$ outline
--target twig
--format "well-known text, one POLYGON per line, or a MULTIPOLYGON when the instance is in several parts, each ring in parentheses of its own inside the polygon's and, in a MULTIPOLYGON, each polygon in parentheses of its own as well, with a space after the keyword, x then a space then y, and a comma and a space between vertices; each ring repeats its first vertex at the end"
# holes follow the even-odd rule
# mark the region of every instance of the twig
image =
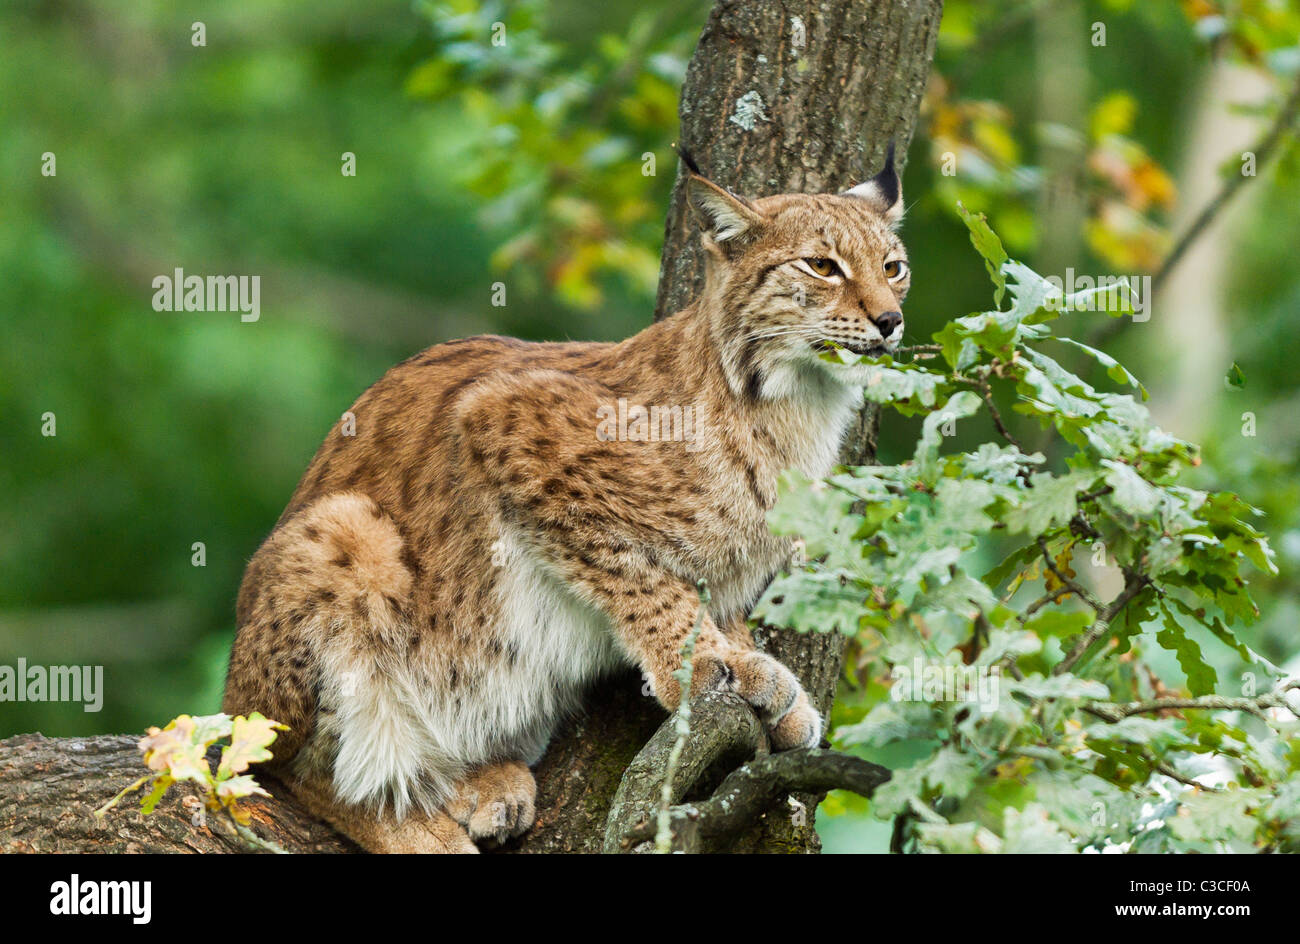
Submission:
MULTIPOLYGON (((1149 582, 1149 577, 1130 570, 1125 570, 1126 581, 1124 589, 1111 603, 1103 606, 1098 604, 1089 597, 1081 597, 1099 613, 1092 627, 1080 639, 1067 655, 1053 670, 1054 675, 1062 674, 1072 669, 1083 656, 1095 643, 1109 632, 1111 622, 1123 609, 1149 582)), ((1040 537, 1040 548, 1046 543, 1040 537)))
MULTIPOLYGON (((1216 194, 1202 209, 1178 239, 1152 277, 1151 295, 1158 293, 1193 244, 1210 226, 1248 179, 1244 174, 1234 173, 1225 180, 1216 194)), ((1251 151, 1255 156, 1256 177, 1271 159, 1282 141, 1300 120, 1300 77, 1295 84, 1269 129, 1251 151)), ((1124 327, 1124 319, 1119 317, 1092 335, 1090 342, 1094 347, 1112 338, 1124 327)))
POLYGON ((999 434, 1020 452, 1024 454, 1024 448, 1018 439, 1011 434, 1005 425, 992 395, 991 387, 985 378, 982 389, 982 395, 988 408, 991 417, 999 434))
MULTIPOLYGON (((973 377, 954 376, 953 381, 973 386, 987 406, 991 418, 999 435, 1023 454, 1025 450, 1022 444, 1009 430, 1005 424, 994 399, 989 377, 999 371, 1001 366, 999 362, 995 361, 973 377)), ((1023 480, 1028 481, 1028 470, 1022 467, 1018 474, 1023 480)))
POLYGON ((261 838, 251 829, 239 823, 232 818, 231 822, 237 835, 252 849, 283 855, 292 854, 273 841, 261 838))
POLYGON ((1291 680, 1272 691, 1255 697, 1243 697, 1212 695, 1192 697, 1170 696, 1155 699, 1127 703, 1089 702, 1081 706, 1083 710, 1107 722, 1114 723, 1135 715, 1153 713, 1169 710, 1209 710, 1246 711, 1267 720, 1266 709, 1281 708, 1295 712, 1285 696, 1287 692, 1300 686, 1300 680, 1291 680))
POLYGON ((1056 603, 1061 597, 1074 592, 1069 586, 1062 586, 1056 590, 1048 592, 1028 606, 1021 620, 1022 623, 1026 621, 1045 605, 1056 603))
POLYGON ((1104 605, 1095 600, 1089 592, 1079 584, 1067 576, 1060 570, 1047 547, 1045 537, 1039 535, 1037 542, 1045 562, 1053 576, 1067 589, 1075 594, 1095 611, 1100 613, 1105 609, 1104 605))
POLYGON ((697 585, 700 600, 695 623, 682 648, 682 669, 676 674, 680 684, 680 699, 675 721, 677 737, 668 757, 666 772, 661 791, 661 803, 657 821, 658 825, 655 837, 656 853, 665 854, 672 852, 672 836, 670 810, 672 802, 672 789, 676 773, 690 730, 690 699, 693 675, 693 658, 695 648, 711 595, 706 582, 701 579, 697 585))

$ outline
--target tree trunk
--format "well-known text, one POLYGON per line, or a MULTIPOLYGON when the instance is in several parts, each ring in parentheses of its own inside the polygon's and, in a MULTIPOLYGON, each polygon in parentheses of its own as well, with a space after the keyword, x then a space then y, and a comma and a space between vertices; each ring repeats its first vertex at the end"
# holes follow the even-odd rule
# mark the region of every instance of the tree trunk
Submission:
MULTIPOLYGON (((713 9, 688 68, 680 104, 680 139, 709 178, 749 198, 784 192, 835 192, 862 181, 880 169, 889 140, 896 141, 901 172, 930 69, 942 11, 942 0, 719 0, 713 9)), ((669 316, 689 304, 702 287, 703 264, 679 173, 667 219, 655 319, 669 316)), ((760 646, 792 668, 822 713, 829 713, 841 667, 843 640, 838 634, 806 635, 763 628, 758 633, 760 646)), ((791 804, 783 797, 749 830, 710 848, 734 852, 807 852, 819 850, 813 818, 820 795, 795 793, 791 804)), ((875 458, 876 411, 868 408, 862 414, 841 458, 860 464, 875 458)), ((646 716, 663 714, 649 698, 624 715, 624 724, 639 724, 646 716)), ((592 712, 604 712, 613 693, 604 687, 589 700, 592 712)))
MULTIPOLYGON (((845 189, 879 170, 889 139, 895 140, 902 162, 913 130, 936 40, 943 0, 717 0, 689 67, 680 103, 681 139, 711 179, 749 197, 789 191, 824 192, 845 189)), ((812 750, 766 758, 766 735, 747 706, 732 695, 699 698, 672 792, 672 818, 674 848, 696 851, 817 852, 814 813, 823 790, 838 784, 866 793, 888 776, 886 771, 832 752, 812 750)), ((153 815, 141 817, 128 797, 102 821, 88 814, 144 772, 133 737, 50 740, 31 734, 0 743, 0 851, 239 851, 247 848, 219 816, 196 824, 187 788, 177 787, 153 815)), ((561 728, 538 769, 538 822, 503 852, 615 852, 645 849, 675 733, 654 699, 642 694, 640 677, 621 674, 594 687, 582 715, 561 728)), ((679 175, 667 219, 656 319, 684 308, 700 289, 702 266, 679 175)), ((803 635, 762 628, 758 642, 796 672, 821 712, 829 712, 840 670, 843 640, 835 634, 803 635)), ((290 851, 345 852, 355 848, 285 800, 252 803, 254 831, 290 851)), ((859 464, 875 456, 875 414, 864 411, 844 455, 859 464)), ((273 782, 266 784, 275 796, 286 796, 273 782)))

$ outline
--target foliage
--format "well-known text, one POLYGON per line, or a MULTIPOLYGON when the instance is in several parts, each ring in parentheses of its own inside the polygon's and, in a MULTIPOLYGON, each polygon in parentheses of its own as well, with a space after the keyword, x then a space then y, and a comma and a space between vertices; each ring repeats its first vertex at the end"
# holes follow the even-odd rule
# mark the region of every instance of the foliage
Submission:
POLYGON ((805 631, 839 630, 855 638, 855 718, 835 731, 840 745, 873 751, 908 745, 913 757, 871 801, 876 817, 899 819, 895 845, 938 851, 1058 851, 1116 849, 1139 851, 1296 851, 1300 759, 1282 671, 1238 639, 1236 629, 1257 619, 1248 570, 1276 574, 1273 551, 1253 521, 1260 513, 1232 493, 1191 488, 1182 480, 1199 462, 1196 448, 1156 427, 1141 402, 1146 391, 1108 355, 1051 332, 1065 310, 1124 310, 1124 288, 1069 295, 1007 255, 983 218, 964 214, 970 233, 1008 305, 954 320, 912 362, 865 361, 840 350, 829 356, 861 376, 867 399, 925 419, 913 456, 896 465, 847 468, 819 482, 788 472, 770 526, 804 540, 810 564, 776 579, 754 611, 764 621, 805 631), (1008 433, 1000 413, 1007 398, 1067 450, 1055 468, 1008 433), (1121 392, 1095 389, 1046 353, 1080 349, 1102 364, 1121 392), (988 416, 1002 438, 966 452, 944 451, 945 440, 980 411, 988 416), (1242 695, 1229 697, 1204 651, 1226 645, 1244 668, 1242 695), (1151 667, 1150 652, 1171 651, 1183 677, 1166 680, 1151 667), (991 546, 1000 549, 1003 562, 982 575, 971 567, 991 546))
MULTIPOLYGON (((1266 77, 1277 98, 1248 106, 1264 115, 1276 110, 1283 96, 1279 88, 1300 66, 1300 14, 1294 5, 1263 2, 1231 3, 1191 0, 1178 4, 1114 0, 1093 4, 1085 17, 1081 8, 1054 9, 1048 4, 956 0, 945 5, 938 60, 922 109, 931 162, 941 171, 933 183, 939 205, 950 208, 958 202, 988 214, 1013 249, 1025 253, 1041 243, 1045 195, 1055 189, 1078 190, 1082 213, 1057 224, 1078 225, 1092 253, 1107 266, 1125 272, 1157 270, 1170 245, 1169 217, 1178 196, 1171 176, 1138 134, 1151 135, 1153 121, 1145 115, 1128 66, 1139 48, 1143 59, 1167 55, 1147 30, 1184 35, 1188 44, 1218 59, 1247 65, 1266 77), (1008 101, 972 91, 987 74, 988 52, 1018 33, 1029 33, 1054 17, 1066 18, 1064 35, 1101 58, 1110 47, 1121 50, 1115 62, 1124 63, 1122 76, 1075 74, 1082 111, 1075 122, 1039 105, 1036 123, 1027 124, 1008 101), (1045 152, 1063 153, 1065 169, 1043 166, 1045 152), (1123 82, 1127 87, 1105 88, 1112 82, 1123 82), (1093 98, 1093 84, 1102 86, 1093 98)), ((1035 43, 1028 51, 1042 67, 1053 54, 1050 40, 1035 32, 1035 43)), ((1225 154, 1226 172, 1238 173, 1237 155, 1225 154)))
MULTIPOLYGON (((440 92, 416 81, 428 62, 456 48, 439 19, 470 4, 377 5, 358 18, 356 0, 320 0, 308 16, 287 0, 237 0, 203 9, 210 45, 189 46, 193 10, 166 4, 79 4, 76 17, 49 16, 49 4, 26 0, 0 7, 0 115, 6 237, 0 241, 0 316, 7 342, 0 351, 0 481, 10 499, 0 514, 0 648, 29 662, 104 664, 104 711, 51 702, 6 703, 0 736, 36 730, 58 737, 143 728, 150 719, 219 708, 241 569, 276 518, 329 424, 387 367, 434 341, 486 331, 538 339, 621 339, 648 323, 651 286, 612 267, 587 267, 591 287, 562 282, 569 229, 545 228, 541 251, 501 257, 494 252, 574 195, 643 260, 660 245, 677 106, 663 107, 660 81, 675 82, 711 3, 684 0, 619 74, 606 122, 592 121, 590 87, 609 78, 609 50, 630 42, 635 0, 546 0, 525 20, 521 4, 501 5, 511 42, 526 29, 555 52, 548 66, 504 83, 457 65, 440 92), (179 264, 194 272, 261 274, 266 305, 260 323, 151 311, 149 279, 179 264), (587 92, 560 111, 522 119, 522 142, 510 145, 519 174, 497 189, 471 190, 477 167, 500 161, 497 118, 528 103, 507 94, 521 90, 540 112, 568 76, 585 79, 587 92), (549 146, 551 129, 573 140, 591 130, 627 141, 606 174, 579 148, 549 146), (512 303, 499 309, 489 304, 493 256, 509 268, 512 303), (625 225, 622 206, 643 189, 654 211, 625 225), (623 112, 646 104, 658 125, 625 123, 623 112), (58 413, 58 438, 38 435, 43 412, 58 413), (37 172, 45 150, 59 154, 56 179, 37 172), (641 176, 642 151, 659 155, 659 176, 641 176), (357 177, 339 175, 342 151, 357 153, 357 177), (207 567, 191 565, 193 542, 207 544, 207 567)), ((1296 65, 1295 2, 946 0, 936 67, 951 105, 978 104, 952 133, 964 149, 1000 135, 972 121, 999 123, 1017 147, 1013 160, 995 162, 990 193, 964 157, 957 162, 958 191, 940 172, 928 111, 907 163, 907 242, 915 273, 907 329, 925 338, 947 311, 965 310, 982 264, 967 248, 952 198, 987 212, 1016 256, 1050 271, 1037 256, 1040 122, 1036 93, 1060 63, 1038 45, 1030 13, 1076 11, 1109 24, 1109 48, 1085 51, 1087 99, 1079 140, 1094 140, 1089 114, 1116 93, 1134 101, 1126 137, 1164 168, 1188 153, 1190 120, 1211 59, 1222 55, 1284 75, 1296 65)), ((1188 485, 1237 491, 1265 510, 1284 566, 1280 577, 1251 579, 1263 618, 1233 631, 1280 664, 1296 655, 1300 602, 1300 387, 1288 345, 1300 299, 1293 247, 1300 241, 1300 151, 1293 142, 1276 167, 1250 184, 1245 224, 1217 244, 1232 283, 1218 307, 1223 341, 1221 375, 1235 359, 1248 379, 1179 431, 1206 444, 1188 485), (1243 410, 1258 414, 1259 438, 1240 436, 1243 410)), ((1155 344, 1141 327, 1104 346, 1142 377, 1153 380, 1202 341, 1189 332, 1155 344)), ((892 461, 914 447, 913 421, 893 417, 881 427, 881 455, 892 461)), ((1233 650, 1205 639, 1201 653, 1222 681, 1236 676, 1233 650)), ((1148 638, 1147 655, 1164 675, 1182 677, 1176 658, 1148 638)), ((1029 417, 1005 415, 1006 426, 1038 452, 1029 417)), ((1105 179, 1084 168, 1088 207, 1100 207, 1105 179)), ((490 17, 462 34, 492 54, 490 17)), ((1167 211, 1155 200, 1139 219, 1162 229, 1167 211)), ((818 816, 824 839, 857 825, 818 816)), ((1101 386, 1081 351, 1067 366, 1101 386)), ((1091 272, 1120 269, 1085 247, 1091 272)), ((1153 410, 1177 395, 1152 383, 1153 410)), ((843 701, 836 712, 856 721, 862 706, 843 701)), ((985 417, 962 421, 962 439, 985 417)))
POLYGON ((683 20, 681 3, 635 13, 624 35, 602 34, 591 55, 565 69, 565 46, 543 33, 545 5, 539 0, 510 3, 449 0, 421 5, 434 29, 439 50, 411 73, 407 91, 430 102, 454 101, 470 126, 460 163, 463 184, 487 201, 482 217, 505 239, 492 256, 495 268, 526 281, 544 272, 547 283, 569 304, 589 308, 605 300, 602 286, 612 276, 623 278, 640 294, 653 295, 660 265, 655 249, 662 230, 662 209, 675 166, 668 148, 675 130, 678 91, 699 25, 693 17, 683 20), (660 159, 668 170, 662 183, 657 177, 660 159))
POLYGON ((247 771, 251 764, 272 759, 269 747, 287 726, 254 712, 247 716, 231 717, 223 713, 205 716, 180 715, 163 728, 151 727, 139 744, 145 765, 156 774, 142 778, 127 787, 95 813, 102 818, 124 795, 149 784, 151 788, 141 800, 141 813, 151 815, 171 785, 178 782, 192 782, 204 789, 203 806, 208 812, 228 814, 242 835, 256 839, 243 831, 250 823, 249 811, 239 806, 239 800, 254 796, 270 796, 247 771), (229 743, 224 746, 215 773, 206 757, 210 747, 228 737, 229 743))

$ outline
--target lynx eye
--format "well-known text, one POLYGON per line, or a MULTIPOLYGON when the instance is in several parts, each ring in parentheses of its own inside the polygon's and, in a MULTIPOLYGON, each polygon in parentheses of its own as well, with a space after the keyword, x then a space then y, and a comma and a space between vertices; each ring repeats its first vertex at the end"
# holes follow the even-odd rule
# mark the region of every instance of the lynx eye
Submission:
POLYGON ((898 281, 905 277, 908 271, 908 266, 906 262, 901 260, 892 260, 885 263, 883 268, 888 280, 892 282, 898 281))
POLYGON ((812 257, 803 260, 808 267, 816 274, 823 277, 828 277, 832 275, 839 274, 839 267, 833 260, 823 257, 812 257))

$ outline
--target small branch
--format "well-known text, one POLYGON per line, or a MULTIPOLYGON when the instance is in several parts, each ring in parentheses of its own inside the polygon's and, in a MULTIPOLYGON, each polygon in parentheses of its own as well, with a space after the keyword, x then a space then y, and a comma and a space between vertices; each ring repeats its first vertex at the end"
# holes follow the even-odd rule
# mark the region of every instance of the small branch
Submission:
MULTIPOLYGON (((965 377, 958 375, 951 378, 956 382, 969 385, 975 389, 984 401, 997 431, 1001 437, 1023 454, 1025 450, 1022 444, 1009 430, 1005 424, 996 403, 989 380, 989 376, 1001 376, 1002 363, 995 361, 977 373, 977 376, 965 377)), ((1023 480, 1028 481, 1028 470, 1022 467, 1019 474, 1023 480)))
MULTIPOLYGON (((707 801, 672 807, 671 818, 676 849, 689 852, 696 851, 701 840, 742 832, 769 808, 774 800, 785 793, 821 793, 835 789, 845 789, 869 798, 879 786, 888 781, 890 773, 887 769, 848 754, 831 750, 808 749, 758 757, 731 773, 707 801)), ((624 839, 630 844, 646 840, 655 835, 652 824, 646 821, 631 828, 624 839)))
POLYGON ((671 834, 669 822, 669 810, 672 803, 672 788, 685 744, 690 732, 690 698, 693 676, 693 655, 711 596, 705 581, 701 579, 698 584, 699 602, 696 620, 683 646, 682 653, 683 664, 678 679, 681 689, 680 701, 675 720, 677 737, 670 752, 661 795, 661 802, 656 839, 656 852, 663 854, 671 853, 671 834))
POLYGON ((1267 720, 1266 710, 1272 708, 1282 708, 1295 713, 1285 696, 1288 691, 1300 687, 1300 680, 1292 680, 1273 691, 1253 698, 1213 695, 1193 697, 1171 696, 1144 701, 1126 703, 1090 702, 1081 706, 1083 710, 1107 722, 1114 723, 1134 715, 1162 712, 1168 710, 1217 710, 1246 711, 1267 720))
MULTIPOLYGON (((1157 294, 1194 243, 1202 236, 1249 178, 1237 172, 1226 179, 1216 194, 1202 209, 1178 239, 1152 277, 1151 295, 1157 294)), ((1256 157, 1256 177, 1262 171, 1286 136, 1300 123, 1300 78, 1298 78, 1270 128, 1251 151, 1256 157)), ((1117 318, 1093 334, 1090 343, 1095 347, 1113 338, 1124 326, 1124 318, 1117 318)))
POLYGON ((982 395, 997 430, 1002 437, 1019 451, 1024 454, 1024 448, 1018 439, 1011 434, 1005 425, 993 398, 991 388, 986 379, 982 386, 982 395))
POLYGON ((1045 605, 1051 604, 1056 602, 1062 597, 1074 592, 1069 586, 1063 586, 1054 591, 1048 592, 1028 606, 1021 620, 1022 623, 1027 622, 1029 618, 1045 605))
POLYGON ((1043 536, 1039 536, 1037 542, 1045 562, 1053 576, 1067 589, 1076 595, 1096 612, 1100 613, 1106 608, 1093 598, 1089 592, 1075 581, 1068 577, 1060 570, 1047 547, 1046 540, 1043 536))
POLYGON ((892 354, 896 355, 912 354, 912 361, 932 359, 942 353, 943 347, 938 344, 921 344, 919 345, 906 346, 897 348, 892 354))
MULTIPOLYGON (((1123 609, 1149 582, 1149 577, 1127 569, 1125 573, 1126 580, 1125 587, 1117 597, 1109 604, 1102 606, 1086 597, 1082 598, 1098 611, 1098 617, 1090 630, 1084 634, 1062 661, 1053 670, 1054 675, 1063 674, 1073 668, 1084 655, 1095 643, 1109 632, 1111 622, 1123 609)), ((1040 548, 1046 543, 1040 537, 1040 548)))
MULTIPOLYGON (((695 697, 691 702, 692 723, 676 769, 669 780, 672 802, 676 803, 714 765, 734 767, 752 759, 757 752, 768 750, 767 732, 751 707, 735 693, 707 692, 695 697)), ((675 718, 668 718, 625 769, 606 818, 603 852, 618 853, 629 851, 626 835, 633 826, 646 825, 651 839, 667 773, 667 759, 677 741, 675 718)))

